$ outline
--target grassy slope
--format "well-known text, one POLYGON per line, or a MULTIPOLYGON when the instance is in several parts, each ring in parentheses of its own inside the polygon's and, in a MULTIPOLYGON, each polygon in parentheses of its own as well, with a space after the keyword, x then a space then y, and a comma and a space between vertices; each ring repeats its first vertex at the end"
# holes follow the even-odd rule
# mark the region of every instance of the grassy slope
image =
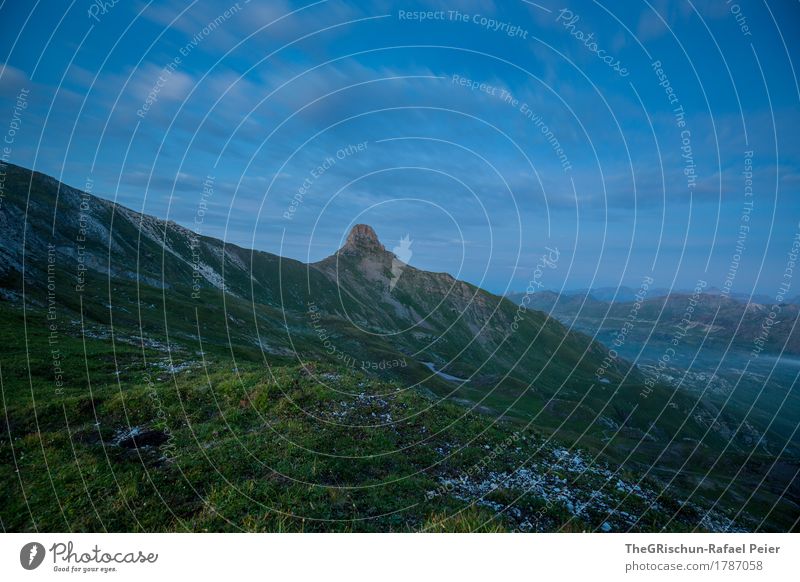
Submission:
POLYGON ((173 345, 172 362, 180 371, 166 369, 169 359, 164 345, 137 346, 122 337, 116 343, 61 334, 54 346, 60 350, 65 386, 62 394, 55 391, 44 314, 27 312, 27 349, 17 341, 24 322, 21 310, 5 305, 0 309, 2 342, 13 347, 1 355, 5 419, 0 458, 5 469, 0 476, 0 519, 5 530, 214 531, 419 531, 596 529, 608 521, 616 530, 631 527, 619 515, 609 516, 600 505, 590 507, 582 518, 571 517, 564 500, 528 493, 515 482, 465 501, 465 491, 433 494, 448 479, 458 482, 466 474, 474 484, 495 475, 534 466, 571 488, 574 498, 590 499, 600 490, 606 505, 642 518, 633 529, 683 530, 697 525, 698 511, 687 506, 677 519, 669 519, 677 507, 674 500, 663 500, 650 512, 642 498, 617 489, 617 479, 632 480, 631 475, 603 470, 579 471, 555 460, 560 449, 529 429, 468 412, 462 407, 429 399, 396 383, 382 381, 350 369, 317 364, 306 370, 298 365, 267 366, 238 360, 234 371, 229 353, 210 351, 202 358, 173 345), (167 437, 156 446, 129 447, 118 444, 120 435, 134 425, 167 437))

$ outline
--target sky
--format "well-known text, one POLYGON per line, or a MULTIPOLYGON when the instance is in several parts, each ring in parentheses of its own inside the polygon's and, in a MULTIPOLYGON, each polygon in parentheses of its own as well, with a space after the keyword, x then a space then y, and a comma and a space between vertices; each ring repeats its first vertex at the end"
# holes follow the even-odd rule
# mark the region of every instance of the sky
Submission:
POLYGON ((794 61, 800 53, 800 6, 797 2, 699 1, 601 2, 490 0, 403 2, 291 2, 75 1, 56 11, 50 2, 4 2, 0 8, 0 121, 7 161, 49 174, 70 185, 232 243, 312 262, 334 253, 355 223, 370 223, 390 251, 408 235, 412 266, 446 272, 497 293, 537 288, 638 287, 648 276, 658 288, 691 289, 700 281, 738 293, 775 296, 786 281, 800 295, 800 279, 792 281, 791 249, 800 229, 800 91, 794 61))

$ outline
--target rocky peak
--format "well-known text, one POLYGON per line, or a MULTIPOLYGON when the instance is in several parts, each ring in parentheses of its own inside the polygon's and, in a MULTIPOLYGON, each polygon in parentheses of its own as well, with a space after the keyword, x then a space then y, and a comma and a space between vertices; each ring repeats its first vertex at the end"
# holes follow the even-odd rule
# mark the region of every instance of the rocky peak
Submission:
POLYGON ((373 228, 368 225, 362 224, 357 224, 351 230, 344 245, 339 252, 349 254, 385 252, 385 248, 380 242, 373 228))

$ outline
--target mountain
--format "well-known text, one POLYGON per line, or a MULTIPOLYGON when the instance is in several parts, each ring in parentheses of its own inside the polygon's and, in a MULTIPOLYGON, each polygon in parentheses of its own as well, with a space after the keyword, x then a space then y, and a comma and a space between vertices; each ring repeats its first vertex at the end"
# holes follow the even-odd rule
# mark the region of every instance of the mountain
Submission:
MULTIPOLYGON (((558 296, 565 300, 569 298, 576 298, 609 303, 629 303, 635 301, 638 289, 626 286, 618 287, 600 287, 566 290, 559 292, 548 290, 536 293, 540 295, 545 294, 538 300, 542 300, 547 296, 558 296)), ((764 294, 751 294, 740 292, 730 292, 726 294, 720 289, 710 285, 703 290, 703 294, 721 296, 736 300, 741 303, 753 303, 768 305, 772 303, 772 298, 764 294)), ((647 297, 652 300, 672 295, 691 295, 693 290, 679 289, 671 289, 663 288, 650 288, 647 293, 647 297)), ((515 302, 525 296, 525 292, 509 292, 505 296, 515 302)), ((800 296, 784 297, 785 304, 800 305, 800 296)))
MULTIPOLYGON (((581 334, 571 333, 555 321, 536 311, 522 313, 510 302, 444 273, 430 273, 405 264, 383 247, 373 229, 365 225, 355 225, 343 248, 328 258, 312 265, 337 285, 339 293, 359 309, 346 315, 372 334, 391 335, 394 347, 418 360, 430 361, 457 376, 479 379, 504 375, 522 381, 538 376, 543 385, 558 386, 565 382, 591 382, 593 375, 606 353, 603 347, 581 334), (557 369, 557 364, 565 373, 550 377, 557 369)), ((623 366, 615 366, 611 373, 618 380, 623 372, 623 366)))
MULTIPOLYGON (((489 450, 499 447, 497 472, 523 491, 542 489, 538 471, 550 466, 564 480, 560 459, 569 459, 570 466, 604 481, 581 485, 583 491, 612 484, 614 495, 632 496, 646 523, 616 515, 610 527, 695 527, 724 530, 711 507, 722 497, 734 499, 731 514, 746 529, 758 523, 737 509, 760 515, 780 500, 795 460, 782 461, 780 477, 761 488, 759 469, 772 460, 752 433, 738 430, 741 419, 667 383, 655 382, 586 334, 574 331, 531 305, 526 308, 448 275, 419 270, 386 249, 371 226, 355 225, 341 248, 322 261, 309 264, 221 241, 80 191, 41 174, 8 165, 0 213, 0 308, 8 350, 0 362, 7 399, 8 435, 0 449, 0 458, 10 467, 39 430, 48 433, 50 454, 63 457, 78 438, 78 453, 96 467, 108 449, 134 482, 142 477, 127 464, 146 447, 159 470, 165 462, 160 456, 172 430, 183 459, 190 459, 189 476, 174 475, 175 466, 167 464, 161 485, 173 491, 186 476, 193 486, 222 465, 236 482, 276 497, 288 481, 323 479, 327 485, 394 482, 396 474, 440 467, 414 489, 450 483, 482 458, 470 443, 487 434, 489 450), (261 459, 234 453, 241 437, 282 469, 266 473, 257 467, 261 459), (532 429, 538 451, 500 444, 532 429), (384 447, 414 448, 406 464, 383 458, 384 447), (523 479, 515 474, 524 458, 540 463, 523 479), (320 446, 335 459, 314 460, 303 454, 320 446), (339 455, 367 455, 370 461, 336 462, 339 455), (441 436, 463 421, 472 428, 446 438, 441 436), (466 455, 457 466, 448 465, 454 447, 466 455), (286 448, 285 433, 302 445, 286 448), (353 422, 342 428, 335 424, 346 417, 353 422), (214 464, 202 452, 213 450, 214 464), (652 516, 644 506, 659 508, 652 516)), ((583 527, 603 527, 612 496, 593 504, 577 494, 547 506, 545 528, 579 517, 583 527)), ((502 499, 485 500, 499 484, 489 477, 460 483, 456 496, 436 494, 442 512, 473 496, 496 512, 502 499)), ((214 528, 221 523, 190 502, 188 490, 170 502, 187 508, 180 519, 214 528)), ((293 498, 316 508, 328 501, 338 520, 354 498, 310 496, 292 487, 293 498)), ((361 511, 395 511, 400 500, 413 503, 408 491, 375 499, 359 497, 361 511)), ((224 479, 204 493, 226 506, 232 494, 224 479)), ((512 528, 538 512, 547 491, 540 491, 512 528)), ((46 457, 30 470, 50 475, 46 457)), ((153 498, 137 488, 133 498, 146 505, 153 498)), ((64 480, 76 484, 82 477, 65 469, 64 480)), ((30 486, 42 491, 47 482, 34 480, 30 486)), ((387 519, 379 529, 396 527, 387 519)))
MULTIPOLYGON (((671 340, 679 330, 682 345, 734 349, 759 354, 800 354, 800 330, 794 325, 800 313, 800 306, 788 300, 778 305, 773 302, 760 303, 742 300, 734 296, 726 296, 710 288, 696 292, 675 292, 660 296, 656 293, 648 293, 637 309, 636 325, 629 332, 629 345, 634 346, 654 342, 671 340)), ((551 292, 535 293, 529 298, 530 306, 550 314, 566 325, 609 343, 634 307, 634 300, 627 299, 611 302, 598 299, 593 295, 561 295, 551 292)), ((507 297, 513 301, 519 300, 522 294, 512 294, 507 297)))
MULTIPOLYGON (((42 309, 53 307, 60 323, 73 331, 83 319, 106 327, 97 333, 127 333, 130 337, 159 338, 200 351, 223 350, 248 359, 328 361, 370 370, 385 377, 401 379, 412 388, 460 401, 492 415, 526 421, 535 416, 539 428, 601 447, 606 426, 595 422, 600 417, 625 426, 613 451, 623 460, 644 435, 656 430, 665 437, 684 424, 681 414, 694 409, 697 403, 658 385, 645 390, 643 374, 584 334, 573 332, 543 312, 527 309, 446 274, 426 272, 404 264, 381 244, 373 230, 365 225, 354 226, 343 247, 326 259, 312 265, 198 235, 175 223, 142 214, 75 189, 39 173, 8 166, 2 235, 3 270, 0 279, 5 296, 42 309), (652 427, 652 418, 660 413, 661 427, 652 427), (669 400, 677 406, 660 412, 669 400), (598 384, 598 369, 603 371, 603 382, 598 384)), ((687 438, 701 438, 703 426, 687 426, 687 438)), ((678 459, 685 453, 669 451, 678 459)))
MULTIPOLYGON (((341 361, 401 376, 440 393, 464 396, 515 415, 512 404, 530 408, 525 392, 537 393, 541 402, 560 389, 563 398, 580 401, 607 353, 601 345, 536 311, 520 312, 514 304, 443 273, 428 273, 403 263, 396 282, 391 270, 399 267, 398 259, 383 247, 371 227, 356 225, 342 248, 327 259, 311 265, 199 235, 175 223, 154 218, 79 191, 40 174, 9 165, 2 223, 0 287, 6 296, 45 309, 53 299, 47 286, 57 289, 57 310, 145 335, 164 336, 173 341, 203 343, 204 349, 231 347, 248 355, 341 361), (471 381, 457 386, 429 370, 429 363, 440 372, 471 381)), ((624 362, 615 362, 608 370, 609 379, 638 378, 636 370, 626 370, 624 362)))

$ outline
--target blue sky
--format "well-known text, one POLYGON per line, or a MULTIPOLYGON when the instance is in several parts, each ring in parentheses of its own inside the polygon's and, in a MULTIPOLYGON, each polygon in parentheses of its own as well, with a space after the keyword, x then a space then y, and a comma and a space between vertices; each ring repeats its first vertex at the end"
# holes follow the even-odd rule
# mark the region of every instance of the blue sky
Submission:
MULTIPOLYGON (((412 239, 412 265, 447 272, 496 292, 525 289, 547 247, 559 249, 559 262, 540 278, 546 288, 634 285, 651 275, 657 287, 693 288, 698 278, 722 288, 740 243, 745 245, 732 282, 734 292, 776 295, 800 219, 800 93, 793 61, 798 55, 800 12, 797 2, 538 2, 485 0, 409 2, 146 2, 121 0, 117 3, 74 2, 62 13, 48 3, 4 3, 0 9, 0 133, 6 133, 21 89, 30 91, 9 155, 11 162, 35 169, 130 207, 193 227, 208 176, 214 179, 201 231, 234 243, 313 261, 333 253, 353 223, 370 223, 390 250, 407 233, 412 239), (752 152, 752 191, 745 192, 746 152, 752 152)), ((800 279, 789 296, 800 293, 800 279)))

